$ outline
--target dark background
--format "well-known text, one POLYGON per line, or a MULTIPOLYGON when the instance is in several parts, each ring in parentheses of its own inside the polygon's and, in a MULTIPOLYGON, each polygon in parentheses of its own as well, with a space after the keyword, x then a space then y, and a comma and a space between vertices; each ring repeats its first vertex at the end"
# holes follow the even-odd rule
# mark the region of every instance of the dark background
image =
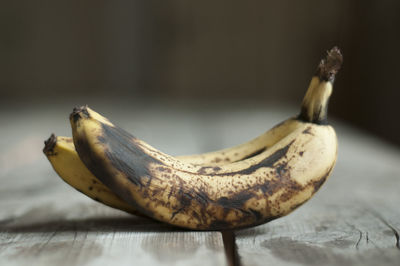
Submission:
POLYGON ((344 66, 338 76, 330 106, 330 114, 400 145, 399 123, 399 106, 400 89, 398 84, 400 53, 400 1, 234 1, 230 0, 196 1, 158 1, 154 0, 140 1, 74 1, 70 0, 46 1, 18 0, 0 2, 0 105, 25 102, 43 104, 47 102, 79 97, 94 97, 133 99, 166 99, 176 101, 211 101, 215 102, 244 101, 266 104, 299 104, 314 70, 325 51, 336 45, 340 47, 344 55, 344 66))

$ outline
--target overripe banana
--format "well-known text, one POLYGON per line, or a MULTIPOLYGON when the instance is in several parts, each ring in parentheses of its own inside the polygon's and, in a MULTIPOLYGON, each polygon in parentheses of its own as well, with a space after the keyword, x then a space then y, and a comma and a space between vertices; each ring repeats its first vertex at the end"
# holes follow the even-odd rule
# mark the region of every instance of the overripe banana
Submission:
POLYGON ((291 122, 296 125, 293 130, 284 134, 269 148, 252 157, 225 165, 215 166, 203 166, 189 163, 168 155, 137 139, 88 107, 75 108, 70 117, 75 147, 81 159, 91 172, 115 193, 141 212, 152 218, 178 226, 197 230, 218 230, 240 228, 261 224, 287 214, 308 200, 326 180, 335 165, 337 154, 337 139, 334 129, 327 124, 327 107, 335 75, 339 69, 342 61, 342 56, 337 48, 333 48, 328 54, 326 60, 322 60, 304 98, 299 116, 291 122))
MULTIPOLYGON (((126 203, 106 186, 90 172, 80 159, 75 149, 72 138, 68 137, 56 136, 52 134, 49 139, 45 141, 45 146, 43 151, 59 176, 68 184, 80 192, 95 200, 108 206, 140 216, 144 216, 132 206, 126 203)), ((256 138, 246 143, 226 149, 202 154, 181 156, 176 157, 182 161, 199 165, 208 166, 217 166, 249 158, 262 152, 274 144, 285 135, 292 131, 299 125, 295 119, 288 119, 256 138)))

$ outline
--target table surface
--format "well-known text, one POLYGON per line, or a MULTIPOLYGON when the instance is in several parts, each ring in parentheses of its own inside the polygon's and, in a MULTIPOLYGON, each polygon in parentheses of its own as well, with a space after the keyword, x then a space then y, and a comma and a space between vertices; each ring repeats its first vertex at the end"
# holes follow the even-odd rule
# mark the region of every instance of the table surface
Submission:
MULTIPOLYGON (((54 104, 2 106, 0 110, 0 265, 209 265, 400 265, 400 246, 399 242, 400 224, 400 150, 338 121, 332 121, 339 137, 339 156, 334 172, 315 197, 290 215, 260 226, 231 233, 187 231, 111 209, 91 200, 67 185, 58 177, 41 151, 44 141, 53 131, 57 135, 71 135, 67 117, 73 106, 68 103, 54 104)), ((245 141, 260 134, 282 120, 294 114, 296 109, 271 106, 267 108, 252 105, 184 104, 178 105, 166 102, 145 102, 110 104, 96 100, 91 106, 134 134, 160 149, 173 155, 195 153, 228 147, 245 141)))

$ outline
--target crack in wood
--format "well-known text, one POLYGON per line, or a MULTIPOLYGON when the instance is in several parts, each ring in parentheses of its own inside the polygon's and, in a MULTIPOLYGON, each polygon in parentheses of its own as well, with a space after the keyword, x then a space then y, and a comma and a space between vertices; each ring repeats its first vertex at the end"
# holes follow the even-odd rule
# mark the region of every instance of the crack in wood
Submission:
POLYGON ((238 249, 236 243, 236 237, 234 231, 221 231, 225 253, 227 260, 228 266, 241 266, 240 258, 238 253, 238 249))
POLYGON ((347 225, 353 229, 359 232, 359 236, 358 241, 357 241, 355 246, 357 250, 359 249, 359 245, 363 236, 363 234, 361 230, 359 229, 354 225, 347 222, 346 223, 347 225))
POLYGON ((372 215, 373 215, 377 218, 390 229, 393 233, 395 237, 396 241, 395 245, 397 249, 399 249, 400 251, 400 235, 398 230, 387 221, 386 220, 384 217, 374 210, 371 209, 370 211, 372 215))
POLYGON ((355 230, 358 230, 360 235, 359 234, 359 238, 356 244, 356 249, 359 249, 359 244, 361 240, 363 235, 362 231, 361 231, 357 229, 355 230))
POLYGON ((39 255, 45 248, 50 242, 58 233, 58 228, 56 228, 51 234, 46 241, 46 242, 41 245, 36 252, 36 255, 39 255))
POLYGON ((384 222, 386 226, 387 225, 392 231, 396 239, 396 244, 395 244, 398 250, 399 249, 400 251, 400 236, 398 231, 391 225, 385 220, 382 220, 383 224, 384 222))

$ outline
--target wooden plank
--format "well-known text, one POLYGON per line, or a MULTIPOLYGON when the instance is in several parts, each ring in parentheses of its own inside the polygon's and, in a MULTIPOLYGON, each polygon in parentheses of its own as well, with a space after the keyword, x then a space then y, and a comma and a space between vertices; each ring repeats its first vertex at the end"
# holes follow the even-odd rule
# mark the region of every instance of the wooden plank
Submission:
POLYGON ((358 209, 351 205, 327 205, 318 209, 314 206, 302 211, 298 211, 292 215, 259 227, 237 232, 237 241, 238 251, 242 265, 264 265, 263 262, 267 261, 273 265, 398 265, 400 258, 400 252, 396 245, 396 239, 392 230, 373 214, 365 209, 358 209))
POLYGON ((206 263, 212 265, 225 265, 225 257, 221 235, 216 232, 197 232, 183 231, 148 219, 135 217, 103 206, 80 195, 60 182, 60 186, 51 188, 44 196, 32 194, 24 199, 7 201, 2 200, 0 222, 0 265, 109 265, 116 262, 120 265, 202 265, 206 263))
POLYGON ((345 127, 338 125, 337 129, 339 137, 339 156, 336 168, 331 177, 313 199, 288 216, 258 227, 236 232, 236 240, 238 251, 242 265, 265 265, 266 260, 271 265, 400 265, 399 231, 400 219, 400 194, 397 190, 400 186, 400 151, 382 142, 345 127))
MULTIPOLYGON (((202 265, 206 263, 212 265, 224 265, 225 261, 222 240, 218 233, 206 232, 208 233, 179 231, 173 228, 141 218, 135 218, 115 213, 107 215, 103 214, 97 216, 71 219, 61 219, 51 220, 51 212, 47 212, 43 209, 33 209, 32 211, 40 214, 44 218, 42 222, 31 223, 29 220, 21 224, 21 219, 30 219, 31 213, 21 217, 14 218, 15 223, 11 222, 1 225, 0 265, 111 265, 117 262, 120 265, 202 265)), ((84 206, 80 205, 78 211, 82 213, 84 206)), ((87 206, 90 211, 97 208, 87 206)), ((74 215, 79 214, 69 210, 74 215)))

